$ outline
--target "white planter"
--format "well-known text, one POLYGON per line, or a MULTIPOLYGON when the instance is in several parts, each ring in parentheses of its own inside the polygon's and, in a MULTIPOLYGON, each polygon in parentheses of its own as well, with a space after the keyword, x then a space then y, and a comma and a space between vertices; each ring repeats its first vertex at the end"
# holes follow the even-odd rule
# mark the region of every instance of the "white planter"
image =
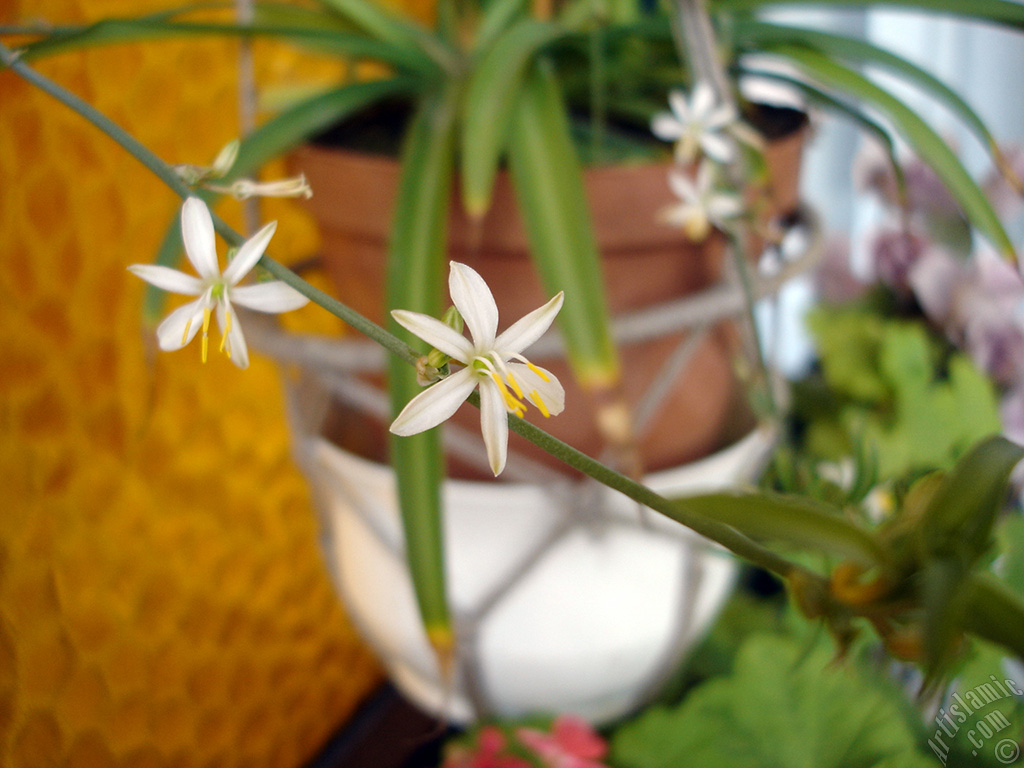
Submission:
MULTIPOLYGON (((403 539, 391 469, 359 458, 314 435, 299 436, 299 452, 322 511, 326 557, 353 620, 378 653, 398 687, 420 707, 459 723, 472 720, 480 710, 509 717, 538 712, 574 712, 599 724, 629 712, 649 696, 690 647, 703 636, 731 589, 736 569, 733 559, 678 525, 646 511, 644 523, 635 503, 594 483, 542 485, 449 480, 444 491, 449 597, 459 630, 460 657, 454 690, 445 690, 419 622, 411 582, 402 556, 403 539)), ((646 484, 667 495, 712 490, 748 480, 771 444, 771 435, 760 429, 723 451, 697 463, 651 475, 646 484)))

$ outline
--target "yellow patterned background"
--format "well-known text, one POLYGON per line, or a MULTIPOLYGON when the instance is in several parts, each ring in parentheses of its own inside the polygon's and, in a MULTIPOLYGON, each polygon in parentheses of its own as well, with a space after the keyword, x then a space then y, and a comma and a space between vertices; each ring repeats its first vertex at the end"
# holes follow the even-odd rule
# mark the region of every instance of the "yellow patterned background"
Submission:
MULTIPOLYGON (((197 343, 180 352, 155 354, 139 323, 143 284, 125 271, 126 264, 150 260, 176 205, 174 196, 104 135, 9 72, 0 72, 0 767, 21 768, 296 767, 312 756, 379 679, 379 670, 342 613, 322 563, 309 493, 291 461, 277 370, 258 356, 244 373, 216 353, 202 366, 197 343)), ((174 41, 67 54, 38 64, 38 69, 102 110, 170 163, 207 163, 236 132, 236 43, 174 41)), ((160 6, 151 0, 10 0, 0 4, 0 23, 33 21, 78 22, 109 14, 140 13, 160 6)), ((265 217, 281 220, 270 251, 285 261, 306 257, 317 247, 313 226, 291 202, 265 204, 265 217)), ((295 65, 288 56, 258 56, 261 78, 288 79, 295 65)), ((324 324, 308 307, 304 322, 324 324)))

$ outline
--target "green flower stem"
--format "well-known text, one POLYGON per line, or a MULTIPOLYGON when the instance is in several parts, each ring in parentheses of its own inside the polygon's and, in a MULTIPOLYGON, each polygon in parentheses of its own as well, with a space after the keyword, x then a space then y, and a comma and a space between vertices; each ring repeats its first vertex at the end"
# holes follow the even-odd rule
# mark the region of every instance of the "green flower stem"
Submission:
MULTIPOLYGON (((697 533, 724 546, 734 554, 785 579, 800 574, 812 583, 825 584, 821 576, 782 557, 744 535, 734 528, 689 511, 685 499, 669 500, 641 484, 624 476, 551 435, 540 428, 516 416, 509 415, 509 428, 561 461, 595 480, 641 504, 678 522, 697 533)), ((470 401, 478 405, 478 396, 474 393, 470 401)))
POLYGON ((755 294, 746 251, 746 241, 747 227, 743 226, 731 239, 731 250, 741 289, 743 293, 745 318, 751 338, 750 344, 753 350, 757 369, 763 379, 762 384, 765 398, 766 416, 773 419, 778 418, 780 411, 775 396, 771 372, 763 350, 754 309, 757 298, 755 294))
MULTIPOLYGON (((736 555, 785 579, 800 574, 820 586, 824 581, 822 577, 780 556, 750 539, 733 528, 687 511, 685 501, 670 501, 644 486, 618 473, 526 421, 510 415, 509 424, 512 430, 567 464, 612 489, 672 519, 727 548, 736 555)), ((99 111, 20 61, 15 53, 0 42, 0 62, 31 83, 81 115, 113 139, 183 199, 193 193, 162 160, 99 111)), ((259 263, 269 272, 388 350, 414 365, 419 355, 401 340, 337 300, 312 286, 286 267, 264 255, 259 263)), ((218 218, 214 217, 216 230, 230 243, 238 245, 245 239, 218 218)), ((479 404, 478 396, 473 395, 472 402, 479 404)))
MULTIPOLYGON (((725 67, 718 53, 717 39, 706 0, 676 0, 676 22, 680 28, 677 37, 683 57, 688 60, 693 77, 692 86, 699 82, 706 82, 712 87, 717 103, 736 107, 736 100, 730 87, 725 67)), ((745 301, 746 318, 754 352, 754 361, 762 378, 768 418, 777 418, 780 413, 774 395, 771 373, 764 355, 754 311, 755 298, 745 246, 749 225, 742 224, 732 238, 732 255, 745 301)), ((744 174, 741 166, 742 160, 738 158, 729 169, 730 179, 740 191, 744 174)))

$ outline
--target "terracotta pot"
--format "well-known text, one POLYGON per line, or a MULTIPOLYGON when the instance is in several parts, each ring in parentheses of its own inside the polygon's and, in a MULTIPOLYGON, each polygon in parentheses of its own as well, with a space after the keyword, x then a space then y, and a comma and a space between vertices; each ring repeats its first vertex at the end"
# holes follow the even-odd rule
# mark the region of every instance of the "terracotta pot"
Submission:
MULTIPOLYGON (((675 201, 666 181, 669 163, 648 163, 594 168, 586 171, 586 188, 603 263, 608 302, 614 316, 681 298, 712 285, 720 276, 725 249, 724 238, 716 233, 697 246, 677 230, 656 222, 656 212, 675 201)), ((382 322, 387 245, 400 168, 394 159, 309 145, 294 154, 294 169, 305 173, 315 193, 308 205, 321 226, 323 259, 340 299, 375 321, 382 322)), ((642 459, 647 470, 674 466, 707 455, 748 430, 750 418, 736 418, 742 394, 732 372, 736 335, 729 324, 721 324, 703 339, 650 427, 638 436, 642 459)), ((529 261, 528 249, 510 180, 503 174, 498 179, 492 208, 478 228, 469 223, 457 198, 450 219, 449 257, 476 268, 492 288, 499 308, 501 329, 548 299, 529 261)), ((594 456, 604 449, 589 400, 574 383, 565 361, 530 358, 554 371, 566 387, 566 409, 560 416, 546 421, 532 410, 527 414, 556 436, 594 456)), ((625 373, 625 394, 632 405, 639 401, 685 336, 684 332, 654 340, 619 346, 625 373)), ((772 215, 796 209, 796 186, 803 131, 770 145, 769 155, 773 192, 772 215)), ((352 431, 370 457, 379 458, 385 441, 369 437, 361 423, 352 431)), ((473 428, 479 417, 473 408, 465 405, 456 418, 473 428)), ((511 447, 542 459, 529 444, 513 435, 511 447)))

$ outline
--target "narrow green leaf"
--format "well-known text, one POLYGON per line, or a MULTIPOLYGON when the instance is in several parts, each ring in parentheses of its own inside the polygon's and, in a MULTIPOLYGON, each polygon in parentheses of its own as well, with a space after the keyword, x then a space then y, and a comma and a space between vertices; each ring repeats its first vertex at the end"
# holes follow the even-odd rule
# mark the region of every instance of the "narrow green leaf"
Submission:
MULTIPOLYGON (((931 13, 946 14, 996 23, 1024 30, 1024 6, 1012 0, 886 0, 885 6, 912 8, 931 13)), ((810 8, 824 6, 879 6, 878 0, 711 0, 713 12, 725 11, 729 12, 758 10, 768 8, 802 6, 810 8)))
POLYGON ((414 92, 420 81, 410 77, 397 77, 388 79, 347 84, 312 97, 293 106, 260 126, 242 140, 237 159, 231 173, 232 178, 253 173, 269 160, 293 148, 313 135, 380 100, 414 92))
POLYGON ((408 71, 427 72, 437 69, 434 63, 417 49, 372 39, 362 35, 327 29, 316 29, 304 26, 296 27, 219 23, 172 22, 144 19, 110 19, 47 37, 23 47, 23 58, 29 60, 99 45, 117 44, 175 37, 276 37, 329 54, 379 61, 408 71))
POLYGON ((799 546, 814 552, 827 552, 869 567, 880 564, 884 558, 881 548, 871 535, 842 516, 838 509, 805 496, 780 494, 768 492, 734 492, 697 495, 678 499, 678 503, 689 511, 731 526, 754 539, 799 546))
POLYGON ((736 25, 735 30, 740 43, 753 44, 753 48, 761 48, 766 43, 794 43, 812 48, 827 56, 836 57, 874 66, 887 71, 927 93, 959 117, 986 147, 998 163, 1001 158, 995 139, 984 122, 970 105, 955 91, 929 72, 907 60, 884 49, 861 40, 821 31, 750 21, 744 21, 736 25))
POLYGON ((417 27, 409 21, 391 12, 382 4, 370 2, 369 0, 317 0, 318 5, 353 23, 377 39, 398 45, 415 44, 417 36, 417 27))
POLYGON ((620 364, 611 333, 600 260, 586 197, 581 166, 571 139, 567 116, 552 68, 542 60, 525 79, 516 110, 510 141, 510 165, 518 202, 530 242, 532 255, 547 294, 565 290, 566 300, 559 318, 559 323, 575 373, 583 386, 609 386, 620 378, 620 364))
POLYGON ((463 104, 461 147, 462 194, 467 212, 473 217, 483 216, 490 204, 491 195, 500 160, 505 150, 519 91, 526 69, 539 50, 566 33, 555 24, 523 18, 507 29, 485 53, 471 76, 463 104))
MULTIPOLYGON (((440 317, 444 293, 442 285, 454 153, 455 93, 448 90, 442 94, 426 96, 419 108, 408 131, 402 159, 402 173, 395 210, 387 272, 387 309, 402 308, 440 317)), ((446 596, 440 488, 444 469, 438 428, 410 437, 391 437, 391 460, 395 470, 409 565, 424 626, 431 637, 451 629, 446 596)), ((420 391, 413 368, 393 356, 389 358, 389 393, 394 414, 420 391)), ((398 336, 422 345, 392 320, 389 328, 398 336)))
POLYGON ((498 36, 504 32, 515 19, 527 9, 527 0, 495 0, 486 7, 479 24, 473 46, 475 52, 490 50, 498 36))
POLYGON ((1005 584, 986 572, 970 576, 965 586, 965 599, 966 607, 963 618, 966 629, 979 637, 996 643, 1016 654, 1018 658, 1024 660, 1024 599, 1005 584))
POLYGON ((901 198, 905 198, 906 190, 905 174, 896 154, 896 147, 890 132, 878 122, 856 106, 848 103, 801 79, 769 70, 757 70, 744 67, 743 73, 761 78, 772 79, 800 90, 811 104, 815 104, 824 109, 835 112, 851 120, 876 139, 882 146, 886 153, 897 184, 898 192, 901 198))
POLYGON ((881 111, 892 123, 913 148, 919 157, 929 164, 957 200, 974 226, 1008 257, 1015 258, 1014 248, 1006 231, 985 195, 954 153, 936 132, 915 113, 892 95, 855 71, 843 66, 814 50, 791 45, 771 47, 772 52, 788 58, 807 75, 832 89, 849 94, 881 111))

